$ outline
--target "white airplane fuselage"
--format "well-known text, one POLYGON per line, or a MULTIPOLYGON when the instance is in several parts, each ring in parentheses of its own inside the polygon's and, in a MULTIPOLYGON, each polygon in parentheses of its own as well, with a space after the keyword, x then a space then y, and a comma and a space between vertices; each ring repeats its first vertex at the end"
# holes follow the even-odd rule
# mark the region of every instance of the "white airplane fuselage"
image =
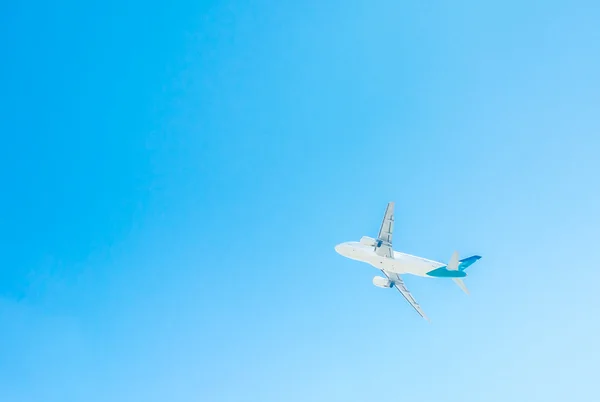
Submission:
POLYGON ((335 251, 339 254, 347 258, 369 264, 377 269, 400 274, 410 274, 423 277, 431 277, 427 273, 439 268, 444 267, 446 264, 400 252, 394 251, 394 259, 377 255, 372 246, 365 245, 359 242, 345 242, 335 246, 335 251))

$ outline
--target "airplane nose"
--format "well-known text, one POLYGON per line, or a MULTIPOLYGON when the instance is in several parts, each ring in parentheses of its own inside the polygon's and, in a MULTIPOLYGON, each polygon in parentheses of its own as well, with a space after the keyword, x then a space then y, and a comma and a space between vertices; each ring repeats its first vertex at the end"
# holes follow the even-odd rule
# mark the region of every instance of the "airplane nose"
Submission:
POLYGON ((341 254, 342 247, 341 244, 339 244, 335 246, 335 251, 339 254, 341 254))

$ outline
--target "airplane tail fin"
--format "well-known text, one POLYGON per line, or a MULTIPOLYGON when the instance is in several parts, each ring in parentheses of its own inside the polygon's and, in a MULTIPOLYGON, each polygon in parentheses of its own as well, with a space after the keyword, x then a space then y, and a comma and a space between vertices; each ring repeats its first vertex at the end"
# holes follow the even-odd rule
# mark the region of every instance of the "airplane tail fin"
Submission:
MULTIPOLYGON (((468 267, 481 258, 481 256, 476 255, 459 260, 458 252, 455 251, 452 256, 447 266, 447 270, 464 271, 468 267)), ((461 289, 464 293, 465 292, 468 296, 470 293, 463 280, 458 277, 454 277, 453 280, 461 289)))
POLYGON ((463 271, 481 258, 482 257, 478 255, 474 255, 463 259, 459 261, 459 270, 463 271))

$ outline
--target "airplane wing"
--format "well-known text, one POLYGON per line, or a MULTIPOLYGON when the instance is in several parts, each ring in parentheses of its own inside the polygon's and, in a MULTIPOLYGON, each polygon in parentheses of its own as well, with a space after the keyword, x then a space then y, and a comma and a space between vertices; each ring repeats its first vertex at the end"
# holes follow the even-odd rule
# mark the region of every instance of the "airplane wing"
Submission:
POLYGON ((390 202, 387 206, 386 210, 379 232, 375 249, 377 255, 386 257, 393 258, 392 241, 393 232, 394 226, 394 202, 390 202))
POLYGON ((398 290, 417 312, 422 317, 428 321, 430 320, 423 311, 420 306, 406 287, 402 279, 399 274, 388 272, 382 270, 383 274, 391 281, 394 283, 394 287, 398 290))
MULTIPOLYGON (((377 255, 393 259, 394 257, 392 246, 392 242, 394 225, 394 203, 390 202, 387 206, 386 210, 379 232, 375 249, 377 255)), ((394 283, 394 287, 398 290, 417 312, 420 315, 424 318, 429 321, 429 319, 406 287, 400 275, 396 273, 387 272, 382 270, 383 274, 391 281, 394 283)))

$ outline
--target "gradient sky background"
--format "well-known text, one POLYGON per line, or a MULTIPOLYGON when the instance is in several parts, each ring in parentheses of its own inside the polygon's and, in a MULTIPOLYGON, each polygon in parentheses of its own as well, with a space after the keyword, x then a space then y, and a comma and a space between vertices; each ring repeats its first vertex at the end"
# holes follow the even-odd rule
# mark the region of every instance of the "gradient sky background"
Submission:
POLYGON ((280 1, 68 2, 5 2, 0 8, 1 70, 0 225, 0 398, 3 402, 206 401, 597 401, 600 348, 600 263, 600 4, 596 1, 280 1), (338 256, 332 248, 338 243, 377 233, 387 201, 397 201, 395 248, 446 262, 453 251, 484 256, 469 272, 470 298, 450 281, 406 277, 407 285, 433 322, 423 321, 397 292, 379 289, 370 284, 376 270, 338 256))

